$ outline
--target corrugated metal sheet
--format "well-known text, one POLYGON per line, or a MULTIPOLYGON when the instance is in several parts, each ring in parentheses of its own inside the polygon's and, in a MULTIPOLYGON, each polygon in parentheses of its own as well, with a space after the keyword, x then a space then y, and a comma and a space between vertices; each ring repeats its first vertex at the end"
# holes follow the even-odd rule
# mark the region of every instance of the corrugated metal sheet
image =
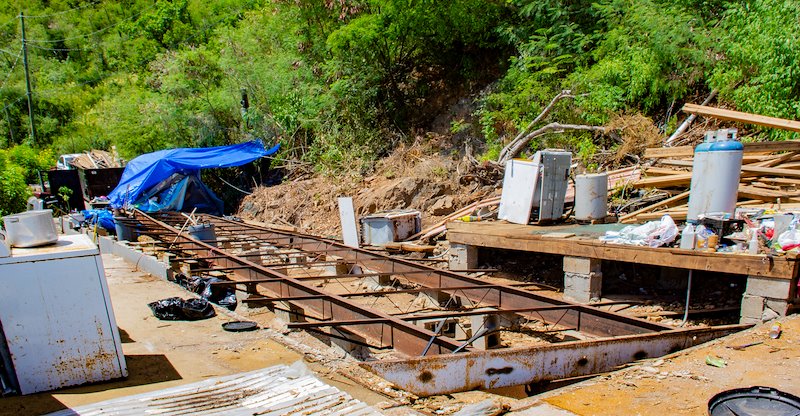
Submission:
POLYGON ((207 380, 173 388, 121 398, 52 413, 51 416, 138 415, 270 415, 380 415, 381 413, 332 386, 327 385, 315 377, 294 366, 279 365, 260 370, 207 380))

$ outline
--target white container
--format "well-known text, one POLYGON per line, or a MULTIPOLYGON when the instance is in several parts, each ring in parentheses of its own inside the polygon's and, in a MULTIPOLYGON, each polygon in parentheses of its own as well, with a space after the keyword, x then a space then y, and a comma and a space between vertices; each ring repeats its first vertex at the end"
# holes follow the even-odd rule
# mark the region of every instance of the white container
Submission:
POLYGON ((402 241, 414 234, 419 232, 421 228, 421 215, 419 211, 413 210, 393 210, 391 211, 377 213, 364 217, 360 218, 361 230, 362 237, 360 242, 364 245, 371 245, 376 246, 383 245, 390 242, 402 241))
POLYGON ((711 140, 713 140, 713 133, 710 134, 706 133, 706 142, 700 144, 696 146, 693 159, 692 174, 690 188, 690 194, 688 203, 687 218, 687 222, 696 222, 703 209, 705 209, 707 193, 704 188, 707 182, 703 176, 708 174, 708 150, 711 145, 711 140))
POLYGON ((743 146, 736 138, 736 129, 723 129, 715 132, 706 132, 706 141, 695 148, 687 216, 687 222, 696 223, 700 215, 715 212, 727 213, 732 216, 735 210, 743 155, 743 146))
POLYGON ((58 240, 58 236, 52 216, 52 210, 48 209, 46 210, 40 210, 28 211, 3 217, 4 224, 6 231, 4 238, 9 246, 22 248, 40 246, 54 243, 58 240))
POLYGON ((0 351, 7 347, 3 355, 10 358, 21 395, 123 377, 128 375, 99 250, 85 234, 61 236, 54 246, 34 248, 13 248, 10 257, 0 259, 0 320, 7 345, 0 346, 0 351))
POLYGON ((737 141, 726 140, 713 143, 709 149, 707 162, 709 175, 702 179, 706 182, 707 204, 703 213, 722 212, 732 216, 735 211, 742 165, 743 153, 743 145, 737 141))
POLYGON ((577 175, 575 179, 575 219, 581 221, 586 221, 605 218, 607 215, 608 173, 600 173, 598 174, 591 174, 577 175))
POLYGON ((680 248, 683 249, 694 250, 696 243, 696 233, 693 224, 687 224, 682 233, 680 243, 680 248))

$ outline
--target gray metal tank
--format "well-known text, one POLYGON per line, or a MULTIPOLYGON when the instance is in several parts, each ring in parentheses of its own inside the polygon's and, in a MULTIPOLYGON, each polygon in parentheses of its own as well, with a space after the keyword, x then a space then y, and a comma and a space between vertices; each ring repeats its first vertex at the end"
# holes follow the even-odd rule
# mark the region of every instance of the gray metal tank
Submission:
POLYGON ((606 218, 608 209, 607 199, 608 189, 608 177, 607 173, 599 173, 597 174, 589 174, 577 175, 575 179, 575 208, 574 215, 576 220, 581 221, 587 221, 606 218))

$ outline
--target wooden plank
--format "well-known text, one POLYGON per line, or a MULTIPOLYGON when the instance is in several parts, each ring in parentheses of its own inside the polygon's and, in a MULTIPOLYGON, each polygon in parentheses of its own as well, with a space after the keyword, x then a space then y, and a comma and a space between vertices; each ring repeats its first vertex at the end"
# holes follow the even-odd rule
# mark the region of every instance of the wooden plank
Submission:
POLYGON ((688 103, 681 109, 688 113, 721 120, 751 124, 791 131, 800 132, 800 121, 796 121, 742 112, 688 103))
POLYGON ((656 167, 650 167, 645 170, 645 176, 664 176, 680 174, 687 173, 686 171, 682 171, 673 169, 656 167))
POLYGON ((647 178, 631 183, 631 186, 635 188, 655 188, 690 185, 692 173, 683 173, 681 174, 648 178, 647 178))
POLYGON ((732 254, 700 252, 675 248, 654 248, 635 246, 616 245, 605 243, 595 238, 577 237, 565 239, 542 239, 541 235, 533 234, 534 230, 540 231, 546 227, 527 226, 497 222, 479 222, 473 223, 451 222, 447 225, 449 242, 484 247, 491 247, 559 255, 568 254, 572 256, 660 266, 738 274, 771 277, 783 279, 793 279, 795 275, 796 256, 792 255, 769 258, 763 255, 732 254))
POLYGON ((677 147, 668 147, 646 148, 644 154, 644 158, 662 158, 685 157, 689 157, 693 156, 694 152, 694 146, 679 146, 677 147))
POLYGON ((623 216, 619 218, 619 222, 624 222, 627 220, 635 217, 639 214, 651 211, 661 207, 669 206, 673 204, 689 197, 690 192, 687 191, 667 199, 632 212, 623 216))
MULTIPOLYGON (((789 140, 785 141, 771 141, 743 143, 745 153, 753 156, 746 156, 746 161, 749 162, 750 158, 765 160, 771 158, 767 155, 754 155, 758 153, 772 153, 777 152, 800 151, 800 140, 789 140)), ((646 148, 644 154, 644 158, 684 158, 693 157, 694 153, 694 146, 680 146, 678 147, 668 147, 646 148)))

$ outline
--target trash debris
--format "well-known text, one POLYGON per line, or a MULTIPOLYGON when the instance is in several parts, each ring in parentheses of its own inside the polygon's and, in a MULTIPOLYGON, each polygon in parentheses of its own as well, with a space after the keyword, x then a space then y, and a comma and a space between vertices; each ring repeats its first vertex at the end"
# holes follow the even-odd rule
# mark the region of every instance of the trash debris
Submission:
POLYGON ((207 319, 216 316, 214 308, 204 299, 196 299, 196 298, 185 300, 179 297, 173 297, 149 303, 148 306, 152 311, 155 317, 161 320, 198 320, 207 319))
POLYGON ((758 342, 754 342, 740 345, 732 346, 728 346, 727 348, 735 350, 743 350, 749 347, 759 345, 763 343, 764 342, 759 341, 758 342))
POLYGON ((653 221, 637 226, 628 226, 619 231, 607 231, 605 235, 600 237, 601 240, 614 244, 618 244, 648 246, 653 248, 665 245, 674 241, 678 234, 678 229, 672 218, 668 215, 664 215, 659 221, 653 221))
POLYGON ((770 338, 774 339, 778 339, 781 335, 782 331, 782 327, 781 323, 777 322, 770 327, 769 334, 770 338))
POLYGON ((725 368, 727 364, 727 362, 723 359, 717 356, 707 355, 705 358, 705 363, 708 365, 720 368, 725 368))
POLYGON ((213 277, 205 278, 194 276, 187 276, 180 273, 174 276, 177 283, 188 290, 197 294, 209 301, 218 305, 226 308, 231 311, 234 311, 238 305, 238 303, 233 286, 225 285, 215 285, 211 283, 226 282, 226 280, 213 277))

